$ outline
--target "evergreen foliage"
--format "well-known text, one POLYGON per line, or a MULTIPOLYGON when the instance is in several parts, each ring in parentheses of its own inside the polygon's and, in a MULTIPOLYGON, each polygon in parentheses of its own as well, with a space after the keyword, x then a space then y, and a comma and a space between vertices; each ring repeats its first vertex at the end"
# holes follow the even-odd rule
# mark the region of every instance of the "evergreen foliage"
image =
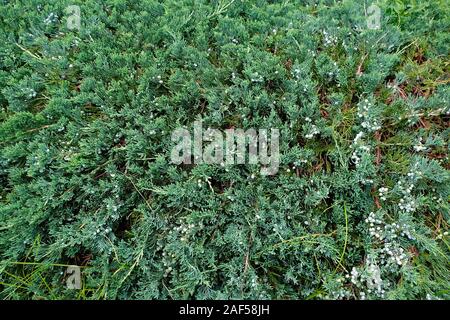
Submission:
POLYGON ((450 284, 448 227, 450 220, 449 130, 450 98, 449 81, 450 5, 448 1, 385 0, 376 2, 382 11, 380 29, 367 29, 366 10, 371 3, 362 1, 174 0, 57 0, 0 0, 0 299, 448 299, 450 284), (170 162, 171 131, 201 118, 206 128, 280 128, 281 169, 275 176, 261 176, 259 165, 175 165, 170 162), (82 290, 68 290, 65 285, 65 266, 82 265, 82 290), (65 8, 71 4, 81 7, 81 29, 67 29, 65 8))

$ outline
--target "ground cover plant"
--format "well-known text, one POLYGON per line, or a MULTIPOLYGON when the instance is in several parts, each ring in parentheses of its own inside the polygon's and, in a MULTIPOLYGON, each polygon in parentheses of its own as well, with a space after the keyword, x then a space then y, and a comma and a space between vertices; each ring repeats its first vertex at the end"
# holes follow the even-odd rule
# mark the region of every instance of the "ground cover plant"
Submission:
POLYGON ((449 145, 450 95, 449 86, 450 2, 437 0, 354 1, 172 0, 90 0, 82 1, 0 0, 0 299, 448 299, 450 286, 448 225, 450 185, 448 149, 449 145), (173 164, 170 160, 172 131, 200 119, 207 128, 278 128, 280 132, 280 170, 274 175, 260 175, 260 165, 173 164), (81 288, 69 290, 66 285, 68 265, 81 266, 81 288), (374 14, 372 8, 380 8, 379 24, 371 25, 374 14), (80 26, 76 27, 77 15, 72 6, 79 7, 80 26))

